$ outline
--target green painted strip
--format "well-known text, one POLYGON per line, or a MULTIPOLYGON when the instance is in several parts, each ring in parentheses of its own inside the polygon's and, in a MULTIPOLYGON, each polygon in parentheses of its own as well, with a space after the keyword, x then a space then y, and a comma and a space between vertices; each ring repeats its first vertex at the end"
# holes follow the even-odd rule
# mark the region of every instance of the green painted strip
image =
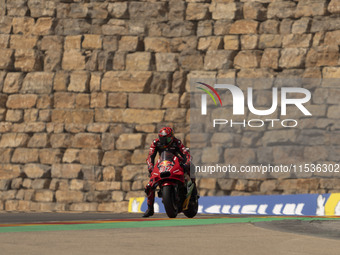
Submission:
POLYGON ((109 229, 118 228, 133 228, 156 227, 184 226, 205 225, 215 224, 236 223, 242 223, 265 222, 271 221, 294 220, 310 221, 321 220, 340 220, 340 218, 314 218, 306 217, 308 218, 294 217, 270 217, 266 218, 262 217, 255 217, 251 218, 221 218, 199 219, 169 219, 153 221, 119 222, 100 223, 88 224, 60 225, 34 225, 28 226, 6 227, 0 227, 0 233, 17 232, 51 231, 79 230, 109 229))

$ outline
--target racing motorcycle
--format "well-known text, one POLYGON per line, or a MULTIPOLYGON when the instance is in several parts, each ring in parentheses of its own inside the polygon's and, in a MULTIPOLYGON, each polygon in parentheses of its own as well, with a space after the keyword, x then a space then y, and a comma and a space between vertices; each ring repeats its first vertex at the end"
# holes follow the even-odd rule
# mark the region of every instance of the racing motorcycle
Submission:
POLYGON ((175 218, 178 213, 182 212, 189 218, 193 218, 197 214, 198 208, 198 196, 196 186, 191 180, 188 174, 184 173, 184 170, 180 163, 178 157, 167 151, 163 151, 151 174, 152 186, 155 189, 159 187, 158 195, 162 200, 167 214, 169 218, 175 218))

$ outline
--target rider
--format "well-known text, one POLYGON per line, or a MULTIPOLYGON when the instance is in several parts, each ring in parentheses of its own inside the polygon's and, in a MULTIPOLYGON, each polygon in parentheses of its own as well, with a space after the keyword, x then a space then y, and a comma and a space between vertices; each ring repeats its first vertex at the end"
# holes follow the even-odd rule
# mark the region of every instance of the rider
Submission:
MULTIPOLYGON (((160 129, 158 134, 158 138, 153 141, 150 147, 149 154, 147 160, 148 165, 149 177, 150 177, 154 167, 154 161, 158 151, 159 155, 164 151, 169 151, 178 157, 181 161, 180 163, 185 172, 190 175, 190 167, 191 157, 187 149, 180 140, 175 137, 172 128, 168 127, 164 127, 160 129)), ((154 204, 155 190, 151 187, 152 183, 151 178, 145 189, 147 196, 147 202, 148 208, 146 212, 144 213, 143 217, 148 217, 154 215, 154 211, 153 204, 154 204)), ((195 183, 195 179, 193 177, 191 182, 195 183)))

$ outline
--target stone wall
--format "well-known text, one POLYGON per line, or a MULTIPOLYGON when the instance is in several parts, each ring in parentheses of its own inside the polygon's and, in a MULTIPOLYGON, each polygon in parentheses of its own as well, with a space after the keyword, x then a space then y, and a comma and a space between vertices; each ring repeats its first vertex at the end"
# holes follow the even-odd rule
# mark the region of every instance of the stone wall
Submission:
MULTIPOLYGON (((340 11, 340 1, 314 0, 286 1, 261 0, 257 1, 222 1, 186 0, 160 1, 70 0, 0 0, 0 211, 126 211, 129 197, 144 196, 143 188, 147 181, 145 160, 149 145, 162 125, 172 125, 178 137, 189 145, 189 77, 272 77, 278 75, 312 77, 339 77, 340 11)), ((340 190, 340 181, 324 179, 300 179, 248 180, 204 178, 198 181, 201 195, 292 193, 309 192, 327 192, 340 190)), ((340 108, 336 107, 326 114, 340 114, 340 108)), ((327 98, 320 89, 320 95, 327 98)))

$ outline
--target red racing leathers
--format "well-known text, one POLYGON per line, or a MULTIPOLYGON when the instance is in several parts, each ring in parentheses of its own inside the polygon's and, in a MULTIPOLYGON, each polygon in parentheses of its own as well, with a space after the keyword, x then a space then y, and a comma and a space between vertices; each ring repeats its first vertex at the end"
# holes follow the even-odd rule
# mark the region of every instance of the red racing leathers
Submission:
MULTIPOLYGON (((153 172, 155 158, 157 154, 158 151, 159 155, 164 151, 168 151, 175 155, 179 158, 184 169, 189 175, 190 177, 190 167, 191 157, 187 149, 182 143, 180 140, 174 137, 172 143, 166 146, 162 145, 159 140, 160 139, 155 139, 152 143, 150 147, 149 154, 147 160, 149 173, 153 172)), ((151 206, 153 206, 155 194, 155 190, 151 187, 152 183, 151 180, 150 180, 145 189, 145 191, 147 195, 147 204, 151 206)))

